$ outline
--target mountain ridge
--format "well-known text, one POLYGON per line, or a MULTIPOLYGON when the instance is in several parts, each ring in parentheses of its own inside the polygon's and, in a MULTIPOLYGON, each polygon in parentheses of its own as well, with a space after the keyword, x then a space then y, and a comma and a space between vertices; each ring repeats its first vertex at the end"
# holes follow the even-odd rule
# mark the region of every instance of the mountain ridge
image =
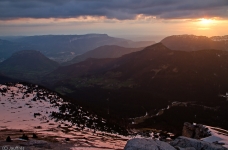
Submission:
POLYGON ((41 52, 33 50, 22 50, 24 51, 19 51, 14 53, 12 56, 1 63, 0 64, 0 69, 3 74, 7 74, 9 77, 23 79, 29 79, 31 82, 33 78, 38 78, 44 74, 53 70, 57 68, 59 65, 58 63, 51 60, 44 56, 41 52))
POLYGON ((81 55, 79 55, 75 57, 70 61, 65 63, 64 65, 68 64, 77 63, 85 60, 89 58, 117 58, 129 53, 130 53, 142 50, 144 48, 127 48, 116 45, 105 45, 100 47, 99 47, 93 50, 87 52, 81 55))
POLYGON ((75 56, 86 52, 90 50, 92 50, 100 46, 107 45, 118 45, 124 47, 136 47, 140 45, 139 47, 142 47, 147 46, 154 43, 152 40, 151 42, 147 41, 135 42, 130 40, 119 38, 113 37, 106 34, 87 34, 83 35, 45 35, 27 36, 15 38, 16 37, 12 38, 6 37, 9 41, 23 45, 27 46, 31 49, 35 49, 41 51, 44 55, 57 60, 61 62, 67 61, 71 59, 75 56))
POLYGON ((210 37, 205 36, 187 35, 173 35, 167 37, 160 41, 164 44, 164 45, 173 50, 191 51, 195 51, 205 49, 213 49, 224 50, 228 51, 228 41, 226 40, 220 40, 228 38, 225 36, 219 36, 208 38, 210 37))

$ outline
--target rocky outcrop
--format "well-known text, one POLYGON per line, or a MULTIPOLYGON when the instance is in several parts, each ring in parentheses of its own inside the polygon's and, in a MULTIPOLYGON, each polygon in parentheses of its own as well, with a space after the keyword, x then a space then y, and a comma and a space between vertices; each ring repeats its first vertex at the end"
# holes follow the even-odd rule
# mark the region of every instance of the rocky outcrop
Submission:
POLYGON ((194 125, 190 124, 192 123, 185 122, 183 127, 182 134, 184 136, 192 138, 194 135, 195 128, 194 125))
POLYGON ((193 124, 186 122, 185 121, 184 126, 182 131, 182 135, 186 137, 198 139, 203 138, 209 136, 210 136, 210 134, 207 128, 205 127, 201 124, 197 124, 193 125, 193 124))
POLYGON ((157 140, 149 139, 142 139, 134 138, 136 139, 132 139, 128 141, 124 148, 124 150, 176 150, 175 148, 168 144, 168 143, 157 140))
POLYGON ((197 150, 193 147, 190 147, 186 148, 174 147, 178 150, 197 150))
POLYGON ((172 146, 177 148, 177 149, 179 148, 181 150, 188 150, 185 148, 191 148, 191 150, 219 150, 228 150, 227 148, 220 146, 222 145, 218 145, 211 143, 207 143, 209 142, 202 141, 195 139, 189 138, 182 136, 180 136, 170 143, 171 146, 172 144, 172 146))
MULTIPOLYGON (((186 122, 184 125, 182 134, 184 135, 177 138, 169 143, 161 141, 149 139, 132 139, 128 141, 124 149, 125 150, 228 150, 228 148, 226 148, 227 144, 226 146, 225 143, 220 143, 216 141, 218 143, 212 142, 208 142, 200 140, 202 137, 206 137, 210 136, 210 137, 214 138, 214 133, 210 128, 205 126, 201 124, 193 124, 186 122), (224 147, 220 144, 225 144, 225 147, 224 147), (213 136, 210 135, 213 134, 213 136)), ((219 140, 223 140, 223 137, 222 139, 219 140)))
POLYGON ((181 136, 177 138, 173 141, 169 143, 171 144, 162 141, 151 139, 141 139, 137 138, 129 140, 126 145, 125 144, 124 150, 228 150, 228 149, 220 145, 218 145, 199 140, 186 137, 182 136, 181 136))

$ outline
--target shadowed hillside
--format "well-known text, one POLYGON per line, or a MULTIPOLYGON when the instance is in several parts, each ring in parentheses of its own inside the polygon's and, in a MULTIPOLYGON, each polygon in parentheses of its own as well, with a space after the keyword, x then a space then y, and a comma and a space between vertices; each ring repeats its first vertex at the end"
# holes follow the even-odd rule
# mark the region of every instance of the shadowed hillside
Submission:
POLYGON ((6 76, 0 73, 0 84, 2 84, 10 82, 17 82, 20 80, 13 79, 6 76))
POLYGON ((52 71, 58 67, 58 63, 55 62, 49 59, 42 54, 38 51, 32 50, 23 50, 25 51, 20 51, 15 53, 9 58, 0 64, 0 69, 3 74, 7 74, 9 77, 22 79, 23 80, 32 81, 36 80, 42 76, 42 75, 47 74, 47 73, 52 71))
POLYGON ((167 107, 171 103, 175 101, 194 101, 198 104, 213 107, 225 107, 220 109, 223 111, 227 106, 222 104, 223 99, 218 97, 219 93, 223 93, 227 92, 228 86, 228 82, 227 78, 228 74, 228 52, 217 50, 205 50, 189 52, 179 51, 174 51, 169 49, 162 44, 160 43, 148 47, 141 51, 125 55, 119 58, 113 59, 90 59, 77 64, 72 65, 59 68, 44 78, 43 83, 61 93, 77 99, 86 105, 90 105, 95 109, 104 113, 109 105, 110 113, 124 117, 133 117, 143 115, 147 112, 152 115, 158 113, 158 109, 167 107))
POLYGON ((70 61, 65 64, 71 64, 80 62, 85 60, 89 58, 117 58, 129 53, 130 53, 142 50, 144 48, 127 48, 114 45, 105 45, 107 46, 102 46, 95 49, 87 52, 81 55, 79 55, 74 58, 70 61))

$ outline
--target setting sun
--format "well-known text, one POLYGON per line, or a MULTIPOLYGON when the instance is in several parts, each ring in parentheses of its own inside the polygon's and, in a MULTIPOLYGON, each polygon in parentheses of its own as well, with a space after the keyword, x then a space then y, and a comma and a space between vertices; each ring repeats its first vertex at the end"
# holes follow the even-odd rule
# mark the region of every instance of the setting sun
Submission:
POLYGON ((200 23, 206 25, 208 25, 214 22, 215 21, 211 19, 207 19, 203 18, 201 20, 200 18, 200 23))

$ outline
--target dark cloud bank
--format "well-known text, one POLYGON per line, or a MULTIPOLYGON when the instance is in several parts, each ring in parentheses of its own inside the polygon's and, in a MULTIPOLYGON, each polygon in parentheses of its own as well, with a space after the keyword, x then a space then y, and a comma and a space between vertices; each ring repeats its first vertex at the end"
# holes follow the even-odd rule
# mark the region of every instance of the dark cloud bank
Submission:
POLYGON ((132 19, 138 14, 142 14, 156 16, 159 18, 171 19, 176 18, 192 18, 213 17, 217 17, 228 18, 228 0, 0 0, 0 20, 19 18, 66 18, 82 16, 86 15, 99 16, 105 16, 108 18, 116 18, 121 20, 126 19, 132 19))

